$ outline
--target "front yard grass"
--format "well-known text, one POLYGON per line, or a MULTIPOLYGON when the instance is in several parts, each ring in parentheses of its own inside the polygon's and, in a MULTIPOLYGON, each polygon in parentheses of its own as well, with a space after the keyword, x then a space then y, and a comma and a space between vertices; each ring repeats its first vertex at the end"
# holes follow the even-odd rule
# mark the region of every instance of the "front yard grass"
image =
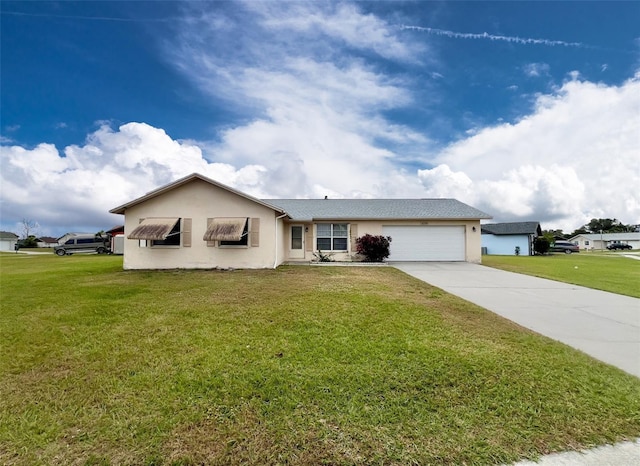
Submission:
POLYGON ((514 272, 532 275, 624 295, 640 298, 640 260, 625 257, 618 253, 590 253, 586 252, 575 254, 553 254, 541 256, 506 256, 488 255, 482 256, 482 265, 488 266, 514 272))
POLYGON ((508 463, 554 451, 579 448, 640 437, 640 380, 390 268, 294 267, 255 271, 121 271, 121 257, 92 255, 64 257, 0 254, 2 356, 0 360, 0 464, 145 464, 149 465, 234 464, 346 465, 357 464, 417 464, 472 465, 508 463))

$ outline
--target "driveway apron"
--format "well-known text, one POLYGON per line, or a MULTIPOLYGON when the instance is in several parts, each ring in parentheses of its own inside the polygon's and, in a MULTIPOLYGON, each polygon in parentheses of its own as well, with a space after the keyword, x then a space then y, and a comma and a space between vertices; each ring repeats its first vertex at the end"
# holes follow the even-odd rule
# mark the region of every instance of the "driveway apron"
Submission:
POLYGON ((395 262, 390 264, 408 274, 489 310, 534 331, 566 344, 640 378, 640 299, 525 275, 500 270, 480 265, 462 262, 443 263, 439 262, 395 262))

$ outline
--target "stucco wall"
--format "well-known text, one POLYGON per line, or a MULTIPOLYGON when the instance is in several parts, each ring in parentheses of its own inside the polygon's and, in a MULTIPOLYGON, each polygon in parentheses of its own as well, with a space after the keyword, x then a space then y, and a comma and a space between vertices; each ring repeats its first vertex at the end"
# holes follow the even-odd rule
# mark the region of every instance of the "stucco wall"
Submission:
POLYGON ((527 235, 501 235, 483 234, 481 239, 482 241, 482 247, 487 247, 487 254, 498 255, 515 255, 515 249, 518 245, 520 248, 520 255, 529 255, 529 240, 527 235))
MULTIPOLYGON (((344 261, 357 260, 355 250, 351 249, 355 238, 366 234, 377 235, 381 235, 383 226, 421 225, 442 226, 461 225, 465 226, 465 258, 466 262, 481 263, 481 244, 480 221, 454 221, 456 220, 444 221, 439 220, 427 221, 385 220, 385 221, 356 220, 349 222, 342 220, 324 220, 316 223, 348 223, 350 228, 350 237, 348 243, 349 250, 346 253, 340 252, 333 253, 332 258, 337 261, 344 261), (472 230, 475 226, 475 232, 472 230)), ((315 227, 315 223, 303 224, 313 232, 313 240, 310 248, 307 240, 305 246, 305 257, 302 259, 286 259, 292 261, 309 261, 314 260, 313 251, 316 251, 315 238, 316 238, 315 227)), ((290 240, 290 234, 289 223, 286 223, 284 230, 285 247, 289 250, 290 240)), ((301 224, 299 221, 293 224, 301 224)))
POLYGON ((17 239, 13 240, 7 239, 3 239, 1 240, 0 241, 0 251, 9 251, 13 252, 15 249, 15 245, 17 241, 17 239))
MULTIPOLYGON (((124 268, 128 269, 219 268, 270 268, 284 261, 284 253, 281 246, 276 257, 276 211, 233 193, 200 180, 195 180, 130 208, 125 211, 125 238, 137 227, 141 219, 149 217, 175 217, 192 219, 191 247, 184 247, 181 239, 181 246, 153 247, 140 247, 138 240, 124 239, 124 268), (260 219, 259 246, 226 248, 208 246, 203 237, 207 228, 207 219, 217 217, 247 217, 260 219)), ((278 242, 282 246, 282 220, 279 220, 278 242)))

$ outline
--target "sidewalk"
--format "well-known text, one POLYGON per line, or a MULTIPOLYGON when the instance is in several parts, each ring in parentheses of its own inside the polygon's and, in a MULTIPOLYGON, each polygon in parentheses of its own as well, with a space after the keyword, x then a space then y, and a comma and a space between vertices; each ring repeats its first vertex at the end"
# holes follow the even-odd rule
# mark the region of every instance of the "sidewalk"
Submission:
POLYGON ((635 466, 640 465, 640 438, 633 442, 625 442, 614 445, 607 445, 595 448, 591 450, 576 452, 566 452, 550 454, 542 457, 539 462, 527 461, 522 461, 514 464, 513 466, 635 466))

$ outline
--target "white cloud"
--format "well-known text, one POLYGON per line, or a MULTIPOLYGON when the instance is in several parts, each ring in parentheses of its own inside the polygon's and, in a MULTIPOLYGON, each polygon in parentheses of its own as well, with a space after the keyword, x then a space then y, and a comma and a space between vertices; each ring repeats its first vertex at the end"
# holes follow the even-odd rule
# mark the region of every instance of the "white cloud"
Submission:
POLYGON ((69 230, 92 231, 110 227, 122 221, 122 217, 108 214, 108 210, 160 186, 193 172, 198 172, 248 191, 259 185, 264 168, 258 165, 245 165, 237 169, 229 164, 206 162, 200 148, 188 143, 181 143, 170 138, 164 131, 142 123, 129 123, 114 131, 109 126, 103 126, 89 136, 84 146, 67 146, 62 154, 52 144, 41 144, 32 149, 15 146, 0 146, 3 225, 4 229, 16 230, 15 222, 24 217, 34 219, 42 225, 43 234, 59 234, 69 230))
POLYGON ((415 176, 409 176, 394 168, 390 160, 391 153, 371 146, 359 136, 346 132, 336 133, 336 128, 322 125, 322 120, 308 114, 308 125, 300 128, 298 120, 290 124, 260 121, 228 131, 218 145, 205 148, 209 153, 206 159, 201 148, 193 143, 176 141, 162 130, 143 123, 128 123, 115 130, 105 124, 88 136, 84 145, 71 145, 60 151, 52 144, 41 144, 32 149, 15 146, 0 146, 3 230, 20 231, 18 223, 22 217, 39 221, 42 234, 58 235, 68 231, 98 231, 120 223, 122 216, 109 214, 108 210, 142 195, 151 190, 194 172, 199 173, 257 197, 369 197, 393 191, 400 195, 414 194, 423 191, 415 176), (296 151, 283 151, 282 146, 293 147, 296 151), (317 137, 308 138, 315 130, 317 137), (221 157, 232 163, 220 162, 221 157))
POLYGON ((401 41, 394 32, 395 28, 372 14, 364 14, 353 4, 324 5, 319 3, 290 3, 282 4, 275 2, 249 2, 248 5, 261 13, 264 17, 262 24, 267 27, 280 31, 291 31, 304 32, 307 36, 315 32, 342 42, 346 45, 356 49, 371 50, 383 57, 387 58, 414 61, 418 46, 401 41))
POLYGON ((565 83, 556 94, 539 96, 533 113, 516 123, 481 129, 477 134, 445 148, 436 158, 436 168, 419 171, 419 176, 431 195, 449 195, 457 192, 460 199, 493 214, 497 221, 541 220, 544 227, 559 227, 569 232, 593 218, 614 217, 625 223, 640 223, 640 112, 640 80, 636 77, 617 87, 573 80, 565 83))
POLYGON ((549 76, 550 67, 547 63, 530 63, 523 66, 523 70, 526 76, 531 77, 549 76))

